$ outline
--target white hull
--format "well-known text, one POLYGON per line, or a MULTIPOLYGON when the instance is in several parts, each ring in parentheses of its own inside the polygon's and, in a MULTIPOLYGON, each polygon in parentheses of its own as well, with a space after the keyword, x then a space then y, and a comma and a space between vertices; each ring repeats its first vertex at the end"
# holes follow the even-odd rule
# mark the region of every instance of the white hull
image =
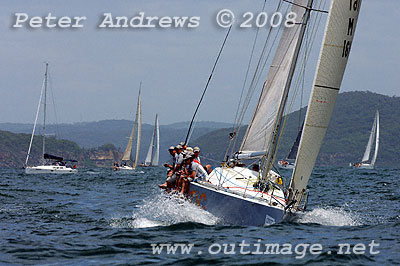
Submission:
POLYGON ((127 172, 134 171, 137 169, 129 166, 122 166, 120 167, 116 167, 115 166, 114 171, 127 172))
POLYGON ((356 166, 354 166, 354 165, 350 163, 350 167, 354 168, 355 169, 374 169, 374 165, 372 164, 361 163, 360 165, 356 166))
POLYGON ((25 173, 28 174, 50 174, 48 173, 55 174, 66 174, 77 173, 78 171, 77 169, 69 168, 71 167, 61 166, 46 165, 42 165, 40 166, 26 167, 25 169, 25 173))
POLYGON ((294 163, 292 163, 285 161, 281 160, 279 161, 278 162, 278 167, 282 169, 294 169, 295 167, 294 163))

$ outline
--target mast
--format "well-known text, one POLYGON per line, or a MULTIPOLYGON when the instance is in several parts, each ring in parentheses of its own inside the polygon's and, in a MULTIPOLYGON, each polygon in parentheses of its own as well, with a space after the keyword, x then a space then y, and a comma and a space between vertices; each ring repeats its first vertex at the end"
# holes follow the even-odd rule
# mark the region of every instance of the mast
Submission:
POLYGON ((159 127, 158 114, 156 114, 156 119, 155 124, 156 122, 155 133, 156 137, 155 142, 155 151, 154 156, 152 161, 152 165, 155 166, 157 166, 159 161, 159 152, 160 144, 159 131, 159 127))
MULTIPOLYGON (((43 79, 42 87, 38 104, 33 128, 30 140, 30 142, 29 146, 25 163, 25 167, 27 166, 31 151, 33 140, 35 132, 38 119, 40 110, 40 108, 42 101, 43 94, 45 86, 46 76, 45 77, 44 81, 43 79)), ((47 66, 46 69, 47 71, 47 66)))
POLYGON ((271 169, 274 162, 274 157, 276 153, 276 149, 278 148, 278 143, 277 139, 279 134, 280 128, 282 121, 283 113, 285 109, 286 104, 292 80, 296 67, 298 57, 300 53, 301 46, 303 41, 306 28, 307 24, 309 20, 311 10, 313 2, 313 0, 308 0, 307 7, 304 15, 304 19, 301 26, 299 38, 295 50, 294 57, 291 64, 289 73, 284 91, 283 98, 280 105, 279 111, 277 117, 275 121, 275 127, 272 136, 272 142, 271 140, 272 149, 269 149, 267 155, 266 159, 266 163, 263 168, 262 176, 265 178, 271 169))
POLYGON ((332 0, 318 63, 312 90, 310 97, 298 153, 294 169, 290 183, 290 191, 288 200, 295 202, 294 207, 299 206, 305 193, 308 182, 316 160, 330 121, 336 100, 340 88, 350 52, 353 40, 361 4, 361 0, 332 0))
POLYGON ((48 69, 48 62, 45 62, 46 68, 45 72, 44 89, 44 107, 43 124, 43 141, 42 154, 42 158, 44 158, 45 150, 45 145, 46 127, 46 116, 47 98, 47 87, 48 69))
POLYGON ((249 159, 263 156, 262 167, 262 177, 265 178, 272 167, 277 147, 277 139, 279 135, 282 118, 285 108, 293 76, 296 68, 297 60, 299 55, 307 24, 310 16, 313 0, 297 0, 292 3, 291 11, 297 14, 297 20, 292 27, 284 29, 279 43, 278 48, 272 63, 256 108, 253 115, 251 122, 247 130, 238 155, 236 157, 239 159, 249 159))

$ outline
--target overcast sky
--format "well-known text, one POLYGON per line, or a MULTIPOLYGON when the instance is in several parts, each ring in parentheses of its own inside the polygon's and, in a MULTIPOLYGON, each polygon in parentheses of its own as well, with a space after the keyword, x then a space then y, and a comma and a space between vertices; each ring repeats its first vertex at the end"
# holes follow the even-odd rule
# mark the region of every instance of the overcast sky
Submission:
MULTIPOLYGON (((44 72, 44 61, 49 61, 52 80, 52 86, 58 114, 58 122, 76 122, 109 119, 133 119, 139 84, 142 80, 143 122, 152 124, 156 111, 160 114, 161 124, 190 120, 208 77, 226 31, 215 23, 216 13, 223 8, 229 8, 238 16, 247 11, 260 13, 264 0, 216 1, 211 0, 137 1, 118 0, 108 1, 1 0, 0 5, 0 122, 12 122, 33 123, 44 72), (111 13, 115 16, 132 17, 143 11, 146 16, 200 16, 200 26, 192 29, 102 29, 98 29, 103 13, 111 13), (87 16, 81 29, 12 28, 16 12, 24 12, 32 16, 45 16, 50 12, 56 16, 87 16)), ((399 17, 400 13, 400 0, 363 0, 356 35, 341 91, 367 90, 387 95, 400 95, 399 83, 400 41, 399 17)), ((232 122, 243 82, 256 29, 240 29, 235 27, 230 35, 198 116, 198 120, 232 122)), ((315 42, 311 62, 315 61, 319 53, 323 24, 315 42)), ((316 64, 312 64, 307 79, 312 80, 316 64)), ((309 83, 304 95, 307 99, 311 87, 309 83)), ((269 0, 272 6, 278 0, 269 0)), ((259 31, 262 36, 267 31, 259 31)))

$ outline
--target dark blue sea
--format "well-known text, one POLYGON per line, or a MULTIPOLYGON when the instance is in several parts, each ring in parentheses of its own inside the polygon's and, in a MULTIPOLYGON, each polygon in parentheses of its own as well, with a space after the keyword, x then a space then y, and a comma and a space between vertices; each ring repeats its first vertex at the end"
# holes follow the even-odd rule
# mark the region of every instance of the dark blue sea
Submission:
POLYGON ((400 169, 353 170, 346 168, 315 168, 309 185, 310 193, 308 211, 293 222, 276 224, 265 227, 243 227, 224 224, 216 217, 182 199, 164 194, 156 186, 164 180, 165 171, 161 168, 144 168, 133 174, 114 173, 109 169, 81 169, 77 175, 25 175, 22 169, 0 169, 0 265, 141 265, 145 264, 186 265, 212 264, 217 265, 391 265, 400 264, 400 169), (189 254, 182 254, 187 247, 192 247, 189 254))

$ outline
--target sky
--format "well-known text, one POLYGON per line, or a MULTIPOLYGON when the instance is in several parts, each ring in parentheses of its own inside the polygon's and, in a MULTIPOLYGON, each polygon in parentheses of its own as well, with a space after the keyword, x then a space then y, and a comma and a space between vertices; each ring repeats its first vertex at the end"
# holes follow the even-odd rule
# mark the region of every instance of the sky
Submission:
MULTIPOLYGON (((133 1, 123 0, 70 1, 50 0, 1 0, 0 8, 0 122, 33 123, 44 74, 44 60, 50 63, 51 88, 56 108, 58 123, 68 123, 116 119, 134 119, 139 85, 142 81, 143 123, 153 123, 155 114, 159 114, 161 125, 190 120, 207 80, 227 30, 216 23, 216 14, 223 9, 231 9, 240 23, 244 21, 241 15, 248 11, 257 14, 262 10, 264 0, 211 1, 179 0, 137 0, 133 1), (200 16, 198 28, 99 28, 104 13, 131 18, 139 14, 143 11, 146 16, 200 16), (26 24, 20 28, 13 27, 16 21, 15 13, 27 13, 30 18, 36 16, 44 17, 49 13, 57 17, 68 16, 86 16, 82 28, 31 28, 26 24)), ((400 30, 396 22, 400 13, 400 0, 363 0, 359 20, 350 58, 343 81, 341 91, 370 91, 391 96, 399 96, 400 30)), ((239 28, 236 23, 230 34, 198 114, 198 120, 233 123, 255 34, 256 28, 239 28)), ((307 104, 320 47, 326 15, 324 15, 308 64, 303 105, 307 104)), ((277 0, 268 0, 266 4, 272 6, 265 12, 272 14, 277 0)), ((264 39, 268 29, 264 28, 258 33, 264 39)), ((254 99, 249 108, 249 116, 255 103, 254 99)), ((300 103, 297 99, 294 109, 298 109, 300 103)), ((329 0, 324 9, 328 10, 329 0)), ((261 38, 257 48, 263 43, 261 38)), ((256 56, 260 49, 256 49, 256 56)))

